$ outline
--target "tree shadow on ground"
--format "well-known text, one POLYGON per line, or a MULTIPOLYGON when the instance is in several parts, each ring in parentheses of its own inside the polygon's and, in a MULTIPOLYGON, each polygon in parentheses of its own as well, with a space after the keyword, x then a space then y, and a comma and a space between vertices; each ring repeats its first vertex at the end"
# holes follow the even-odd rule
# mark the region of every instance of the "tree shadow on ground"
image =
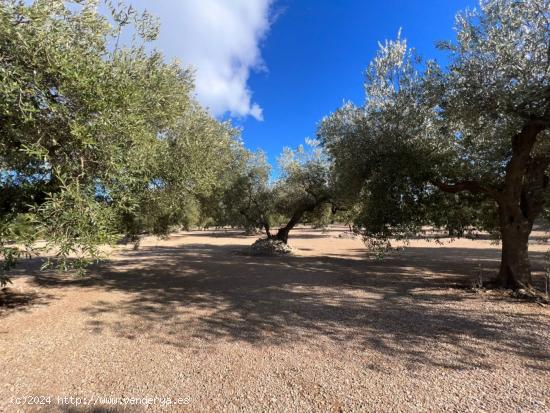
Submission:
POLYGON ((0 317, 4 316, 14 311, 28 311, 33 306, 46 304, 55 298, 53 295, 35 291, 31 292, 22 292, 10 287, 4 287, 0 289, 0 317))
MULTIPOLYGON (((241 342, 257 346, 293 345, 298 343, 321 347, 329 342, 361 351, 370 349, 381 356, 401 358, 407 364, 424 364, 456 369, 491 368, 484 361, 485 353, 497 351, 519 357, 530 367, 548 370, 549 353, 545 333, 550 325, 541 315, 514 311, 499 301, 488 310, 480 311, 484 306, 470 304, 477 300, 485 300, 487 305, 502 298, 484 297, 449 287, 475 276, 474 262, 482 260, 487 270, 498 268, 499 251, 490 249, 446 248, 412 248, 381 261, 352 258, 345 256, 304 257, 297 256, 273 258, 243 256, 235 246, 194 244, 178 247, 151 247, 125 252, 121 259, 96 267, 93 278, 82 280, 58 277, 52 274, 38 274, 34 283, 50 288, 76 284, 126 293, 127 299, 115 302, 98 301, 82 309, 89 317, 88 328, 95 334, 101 334, 106 330, 131 340, 141 336, 175 347, 202 348, 221 342, 241 342)), ((533 261, 539 266, 543 254, 532 253, 533 261)))

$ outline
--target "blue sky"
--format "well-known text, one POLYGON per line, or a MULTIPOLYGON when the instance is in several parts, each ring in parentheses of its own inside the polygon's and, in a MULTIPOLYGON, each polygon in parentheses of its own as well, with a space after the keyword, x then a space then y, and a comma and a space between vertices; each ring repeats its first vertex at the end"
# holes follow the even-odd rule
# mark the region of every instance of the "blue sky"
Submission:
POLYGON ((345 99, 359 104, 363 102, 363 71, 376 53, 378 42, 395 37, 400 27, 409 45, 416 48, 423 57, 445 59, 434 47, 435 41, 454 39, 454 17, 457 11, 478 5, 476 0, 412 0, 358 1, 346 0, 165 0, 132 0, 138 8, 146 8, 159 17, 162 24, 161 37, 156 45, 171 57, 177 57, 186 65, 191 64, 197 69, 197 98, 218 117, 231 117, 236 125, 242 126, 245 144, 251 149, 263 148, 273 164, 284 146, 298 146, 307 136, 314 137, 317 124, 323 117, 338 108, 345 99))

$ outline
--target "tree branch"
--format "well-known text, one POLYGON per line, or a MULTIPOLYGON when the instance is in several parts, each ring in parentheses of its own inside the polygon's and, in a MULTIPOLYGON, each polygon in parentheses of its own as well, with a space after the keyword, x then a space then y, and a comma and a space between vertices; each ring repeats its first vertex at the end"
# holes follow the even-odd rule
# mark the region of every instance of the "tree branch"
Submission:
POLYGON ((443 182, 437 181, 431 181, 430 183, 438 188, 444 192, 451 193, 467 192, 476 193, 482 193, 487 195, 497 201, 501 200, 501 192, 493 188, 490 188, 483 185, 478 181, 472 180, 465 180, 467 181, 462 181, 452 184, 448 184, 443 182))

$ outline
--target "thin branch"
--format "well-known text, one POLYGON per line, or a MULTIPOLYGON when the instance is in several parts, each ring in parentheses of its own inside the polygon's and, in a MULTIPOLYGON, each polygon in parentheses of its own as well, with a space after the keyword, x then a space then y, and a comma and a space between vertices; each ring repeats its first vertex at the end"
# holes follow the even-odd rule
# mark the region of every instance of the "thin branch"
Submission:
POLYGON ((474 193, 482 193, 487 195, 497 201, 501 199, 502 195, 500 191, 483 185, 478 181, 470 180, 465 180, 467 181, 462 181, 452 184, 445 183, 440 181, 431 181, 430 183, 438 188, 444 192, 451 193, 467 192, 474 193))

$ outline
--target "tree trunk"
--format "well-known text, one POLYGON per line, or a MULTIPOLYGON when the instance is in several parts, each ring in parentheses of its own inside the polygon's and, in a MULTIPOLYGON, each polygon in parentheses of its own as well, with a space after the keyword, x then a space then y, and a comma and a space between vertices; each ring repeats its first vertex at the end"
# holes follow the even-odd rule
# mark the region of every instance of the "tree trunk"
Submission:
POLYGON ((275 236, 269 238, 275 239, 281 241, 286 244, 288 243, 288 238, 290 230, 294 228, 297 223, 299 222, 303 215, 307 211, 304 209, 300 209, 294 213, 289 222, 283 227, 278 230, 275 236))
POLYGON ((448 236, 452 238, 463 238, 464 236, 464 230, 462 229, 449 228, 448 231, 448 236))
POLYGON ((279 229, 277 233, 273 238, 277 240, 281 241, 286 244, 288 243, 288 238, 290 230, 290 228, 287 228, 286 226, 284 227, 279 229))
POLYGON ((502 252, 501 265, 497 281, 499 286, 507 288, 532 288, 532 279, 528 251, 528 241, 535 220, 542 211, 544 204, 544 194, 548 184, 548 178, 546 174, 550 159, 546 154, 536 155, 533 152, 539 133, 546 128, 537 123, 527 122, 519 133, 512 138, 512 155, 506 167, 506 172, 503 189, 496 200, 499 206, 500 223, 502 240, 502 252))
POLYGON ((268 238, 272 238, 272 236, 270 231, 270 227, 269 223, 265 222, 263 223, 264 229, 268 238))
POLYGON ((532 284, 531 268, 528 253, 528 239, 533 225, 526 220, 521 220, 524 222, 518 222, 506 223, 501 227, 502 245, 502 253, 500 269, 497 279, 497 283, 500 287, 516 289, 521 288, 530 288, 532 284))
POLYGON ((279 229, 275 235, 269 238, 274 239, 281 241, 286 244, 288 243, 288 239, 289 233, 300 221, 305 213, 313 211, 320 202, 311 204, 307 204, 303 206, 296 210, 287 224, 283 227, 279 229))

